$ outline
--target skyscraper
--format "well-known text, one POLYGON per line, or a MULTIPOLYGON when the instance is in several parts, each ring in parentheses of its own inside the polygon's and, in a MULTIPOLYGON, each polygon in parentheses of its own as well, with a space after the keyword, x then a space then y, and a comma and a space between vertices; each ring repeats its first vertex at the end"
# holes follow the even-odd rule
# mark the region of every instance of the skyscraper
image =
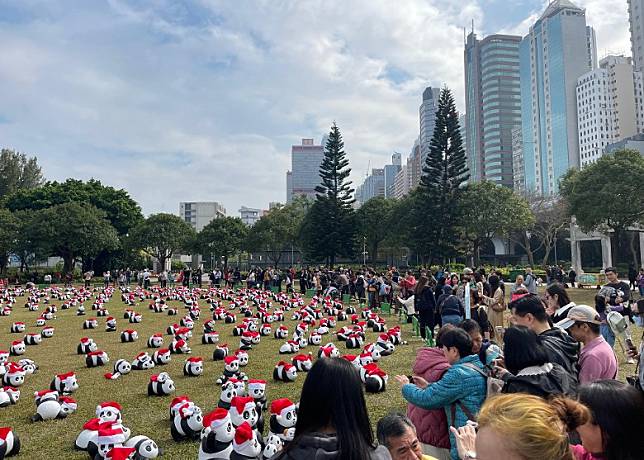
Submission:
POLYGON ((438 102, 440 94, 440 88, 427 87, 423 93, 423 100, 419 108, 420 128, 420 144, 421 162, 423 165, 429 152, 430 145, 434 130, 435 124, 436 112, 438 108, 438 102))
POLYGON ((391 158, 391 164, 384 166, 384 194, 385 198, 393 198, 395 189, 395 180, 396 176, 402 167, 402 157, 400 153, 395 152, 391 158))
POLYGON ((577 105, 580 154, 580 163, 582 167, 595 161, 601 156, 608 145, 640 133, 644 107, 641 96, 642 78, 642 73, 633 70, 632 61, 630 57, 610 55, 600 61, 600 68, 591 71, 583 75, 578 80, 577 89, 577 105))
POLYGON ((315 145, 313 139, 302 139, 301 145, 293 145, 291 152, 291 161, 292 159, 291 171, 287 171, 287 203, 291 203, 295 196, 306 196, 313 199, 316 195, 315 188, 321 183, 321 179, 319 175, 319 168, 324 156, 324 149, 323 145, 315 145))
POLYGON ((521 115, 519 57, 519 44, 522 37, 507 35, 491 35, 479 41, 473 31, 466 39, 464 55, 465 67, 466 123, 466 148, 471 181, 488 180, 511 188, 513 184, 512 169, 512 130, 521 124, 521 115))
POLYGON ((629 20, 630 24, 631 42, 633 61, 634 66, 636 71, 644 71, 644 0, 628 0, 629 20))
POLYGON ((579 153, 576 108, 576 84, 579 77, 590 70, 593 58, 589 49, 588 33, 586 26, 585 11, 568 0, 556 0, 551 2, 542 15, 530 29, 529 34, 522 39, 520 46, 520 64, 522 128, 526 191, 546 195, 557 193, 559 180, 571 166, 579 167, 579 153))

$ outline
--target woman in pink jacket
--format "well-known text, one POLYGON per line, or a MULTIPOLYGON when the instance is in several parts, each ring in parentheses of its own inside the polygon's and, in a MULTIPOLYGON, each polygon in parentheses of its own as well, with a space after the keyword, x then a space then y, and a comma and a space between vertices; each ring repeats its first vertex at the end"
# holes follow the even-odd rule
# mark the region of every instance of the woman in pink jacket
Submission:
MULTIPOLYGON (((422 444, 424 454, 435 457, 439 460, 450 460, 450 441, 446 415, 443 409, 424 410, 409 403, 407 411, 408 416, 416 427, 418 438, 422 444)), ((414 377, 420 377, 430 383, 440 380, 450 366, 442 350, 441 339, 442 334, 448 330, 455 329, 455 325, 447 324, 440 329, 436 337, 436 347, 424 347, 419 349, 413 368, 414 377)))

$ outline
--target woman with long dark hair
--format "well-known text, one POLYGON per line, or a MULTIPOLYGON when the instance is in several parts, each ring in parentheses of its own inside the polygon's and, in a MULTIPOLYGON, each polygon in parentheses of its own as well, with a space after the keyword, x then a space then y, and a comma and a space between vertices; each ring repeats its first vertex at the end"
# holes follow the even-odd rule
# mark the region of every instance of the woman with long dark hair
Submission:
POLYGON ((436 303, 433 290, 429 284, 429 278, 423 274, 419 279, 415 287, 414 294, 414 308, 418 315, 420 326, 420 332, 423 339, 426 337, 426 328, 429 328, 430 332, 433 334, 435 323, 434 315, 436 307, 436 303))
POLYGON ((567 292, 563 284, 558 283, 554 283, 547 286, 545 294, 546 311, 555 324, 562 320, 567 319, 567 314, 569 309, 575 306, 575 303, 571 301, 567 292))
POLYGON ((504 327, 504 312, 506 308, 505 297, 503 290, 501 287, 501 279, 496 275, 491 275, 488 280, 492 294, 492 296, 487 296, 479 292, 482 302, 488 306, 487 316, 491 326, 490 335, 499 342, 503 338, 496 336, 501 334, 504 327))
POLYGON ((576 428, 582 440, 582 446, 572 446, 578 458, 599 458, 609 460, 634 460, 641 459, 644 453, 644 394, 631 386, 615 380, 602 380, 579 386, 578 399, 591 410, 592 421, 576 428))
POLYGON ((318 458, 344 460, 380 460, 390 459, 389 451, 383 446, 376 447, 367 410, 361 381, 357 370, 352 364, 342 358, 323 358, 317 360, 308 373, 302 389, 294 440, 289 444, 278 458, 286 460, 312 460, 318 458))

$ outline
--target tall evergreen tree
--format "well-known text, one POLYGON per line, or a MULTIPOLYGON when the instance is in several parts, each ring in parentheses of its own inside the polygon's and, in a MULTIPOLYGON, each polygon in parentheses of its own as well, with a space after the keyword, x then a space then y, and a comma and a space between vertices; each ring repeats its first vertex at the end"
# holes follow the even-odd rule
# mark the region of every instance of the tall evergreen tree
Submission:
POLYGON ((416 246, 421 247, 431 259, 440 259, 454 255, 458 240, 458 227, 460 209, 457 205, 461 187, 469 178, 465 152, 460 132, 460 126, 453 96, 449 88, 445 87, 441 90, 436 118, 435 128, 421 178, 419 192, 422 197, 423 212, 417 214, 424 222, 417 227, 424 229, 422 234, 416 235, 417 242, 416 246))
POLYGON ((316 198, 315 202, 307 214, 302 227, 302 239, 305 251, 309 257, 320 260, 324 259, 328 265, 333 266, 337 257, 352 257, 354 250, 355 224, 355 216, 352 206, 354 200, 353 195, 354 191, 348 178, 350 174, 349 162, 344 151, 344 145, 339 128, 333 123, 325 146, 324 157, 320 167, 321 184, 316 187, 316 198))

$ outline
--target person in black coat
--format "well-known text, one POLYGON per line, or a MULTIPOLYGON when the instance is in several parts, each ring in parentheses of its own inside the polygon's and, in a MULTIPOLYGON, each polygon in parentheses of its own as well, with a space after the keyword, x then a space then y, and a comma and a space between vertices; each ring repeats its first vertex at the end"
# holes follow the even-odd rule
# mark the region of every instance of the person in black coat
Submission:
POLYGON ((420 332, 423 339, 426 337, 426 327, 429 327, 430 331, 433 331, 435 324, 435 315, 436 303, 433 289, 429 285, 429 279, 425 276, 421 276, 416 285, 414 293, 414 308, 417 313, 420 325, 420 332))

